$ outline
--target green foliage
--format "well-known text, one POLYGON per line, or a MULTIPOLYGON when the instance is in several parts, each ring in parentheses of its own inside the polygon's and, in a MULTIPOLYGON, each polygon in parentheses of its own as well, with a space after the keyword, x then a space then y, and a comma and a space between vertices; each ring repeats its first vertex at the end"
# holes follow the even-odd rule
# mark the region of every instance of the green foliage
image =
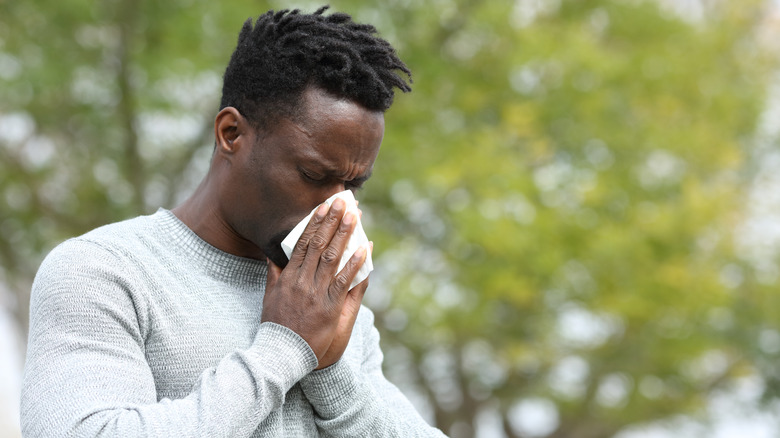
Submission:
MULTIPOLYGON (((749 177, 750 141, 762 108, 769 64, 752 42, 756 9, 737 10, 728 3, 696 25, 662 12, 654 2, 566 2, 524 27, 511 25, 512 5, 500 2, 463 4, 465 18, 454 28, 445 23, 429 42, 417 40, 405 53, 416 73, 415 96, 400 100, 387 119, 392 129, 380 159, 396 172, 378 174, 387 189, 372 186, 373 205, 388 206, 390 211, 372 211, 378 229, 394 230, 398 209, 412 220, 400 232, 385 236, 378 248, 389 247, 385 262, 404 253, 409 262, 393 272, 389 316, 403 308, 409 322, 399 333, 387 332, 387 343, 403 343, 418 364, 445 351, 451 368, 440 393, 429 387, 427 394, 438 405, 437 420, 445 429, 485 408, 507 413, 520 398, 537 397, 556 402, 560 424, 553 436, 607 437, 629 425, 700 409, 715 391, 757 371, 755 341, 756 326, 778 328, 771 318, 756 318, 770 298, 769 290, 745 295, 751 272, 733 255, 732 240, 749 177), (490 366, 473 366, 469 355, 486 341, 486 361, 501 365, 494 379, 480 375, 490 366), (574 362, 583 372, 568 386, 558 381, 574 362), (417 234, 419 240, 399 253, 393 240, 417 234), (435 41, 441 49, 433 61, 430 53, 435 41)), ((431 386, 423 366, 416 379, 421 387, 431 386)), ((436 22, 415 22, 414 27, 436 28, 436 22)), ((433 20, 421 6, 415 18, 433 20)), ((506 434, 519 433, 506 424, 506 434)))
MULTIPOLYGON (((480 412, 498 412, 506 436, 522 436, 512 423, 518 401, 551 401, 559 419, 550 437, 608 437, 630 426, 677 415, 696 415, 714 392, 732 387, 741 377, 759 375, 766 384, 767 401, 777 397, 780 379, 776 352, 759 341, 778 334, 780 304, 771 284, 759 282, 749 264, 734 255, 734 228, 743 218, 745 191, 752 178, 752 143, 773 63, 755 39, 763 4, 756 2, 719 1, 694 22, 668 12, 652 1, 533 2, 428 0, 391 2, 333 1, 333 7, 375 24, 414 71, 413 94, 399 96, 387 115, 387 131, 374 178, 360 198, 376 249, 372 287, 365 300, 377 313, 390 376, 428 402, 438 425, 455 436, 470 436, 480 412)), ((282 2, 155 1, 61 1, 0 2, 0 125, 17 127, 0 136, 0 188, 8 207, 0 219, 0 279, 19 295, 19 321, 26 320, 25 294, 40 258, 57 242, 101 224, 176 204, 203 176, 210 152, 211 123, 219 96, 220 76, 244 20, 282 2)))

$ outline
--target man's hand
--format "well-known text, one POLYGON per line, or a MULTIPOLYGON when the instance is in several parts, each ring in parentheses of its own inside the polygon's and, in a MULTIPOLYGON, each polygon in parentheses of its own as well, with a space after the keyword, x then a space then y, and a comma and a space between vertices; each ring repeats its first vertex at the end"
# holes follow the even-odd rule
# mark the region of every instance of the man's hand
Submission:
POLYGON ((265 296, 263 303, 262 321, 274 322, 287 327, 299 334, 311 347, 318 359, 318 370, 334 363, 341 357, 348 342, 368 281, 364 281, 351 290, 347 290, 366 257, 366 248, 358 249, 341 271, 337 274, 338 265, 348 241, 358 220, 354 213, 344 214, 346 206, 343 200, 337 198, 330 207, 324 204, 317 209, 293 251, 289 263, 283 270, 269 261, 269 265, 265 296))
MULTIPOLYGON (((343 354, 350 339, 353 327, 360 308, 361 303, 369 282, 370 276, 350 290, 347 295, 342 310, 337 327, 335 336, 331 344, 324 357, 320 360, 317 369, 321 369, 331 365, 338 361, 343 354)), ((358 267, 362 264, 365 259, 365 254, 358 263, 358 267)))

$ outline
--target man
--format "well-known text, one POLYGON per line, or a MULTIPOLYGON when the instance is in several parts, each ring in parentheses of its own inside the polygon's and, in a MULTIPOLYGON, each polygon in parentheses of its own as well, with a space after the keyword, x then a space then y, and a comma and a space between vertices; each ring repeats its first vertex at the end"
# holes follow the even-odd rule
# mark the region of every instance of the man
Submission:
POLYGON ((382 356, 371 312, 360 305, 368 280, 347 289, 370 248, 360 248, 341 271, 336 268, 357 220, 342 200, 317 206, 336 192, 359 188, 371 174, 384 131, 383 112, 391 105, 394 87, 409 92, 409 85, 395 72, 410 73, 387 42, 375 36, 374 27, 354 23, 346 14, 324 15, 325 7, 312 14, 272 11, 244 25, 224 76, 222 107, 215 119, 215 148, 209 172, 191 197, 179 207, 100 228, 56 247, 43 263, 33 285, 30 334, 21 409, 23 433, 28 436, 144 436, 262 437, 279 436, 443 436, 424 422, 404 397, 381 373, 382 356), (315 207, 315 212, 288 261, 279 245, 288 232, 315 207))

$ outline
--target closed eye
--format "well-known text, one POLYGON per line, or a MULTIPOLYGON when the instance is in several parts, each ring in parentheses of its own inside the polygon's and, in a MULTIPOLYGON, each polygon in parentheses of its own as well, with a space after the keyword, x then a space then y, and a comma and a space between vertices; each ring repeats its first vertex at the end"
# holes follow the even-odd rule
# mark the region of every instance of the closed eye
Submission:
MULTIPOLYGON (((303 180, 311 184, 321 186, 323 185, 337 182, 337 180, 329 176, 319 174, 303 168, 299 168, 299 172, 303 180)), ((371 176, 370 173, 368 175, 359 177, 348 181, 344 181, 343 184, 345 188, 354 192, 361 190, 366 182, 371 176)))
POLYGON ((304 180, 314 183, 321 183, 325 182, 326 177, 319 175, 313 174, 313 173, 302 170, 301 169, 300 173, 304 180))
POLYGON ((346 181, 344 184, 346 189, 354 191, 358 191, 363 189, 363 187, 365 180, 363 179, 355 179, 357 180, 346 181))
POLYGON ((345 187, 353 191, 357 191, 362 189, 365 183, 369 180, 371 176, 371 171, 369 173, 354 179, 345 182, 345 187))

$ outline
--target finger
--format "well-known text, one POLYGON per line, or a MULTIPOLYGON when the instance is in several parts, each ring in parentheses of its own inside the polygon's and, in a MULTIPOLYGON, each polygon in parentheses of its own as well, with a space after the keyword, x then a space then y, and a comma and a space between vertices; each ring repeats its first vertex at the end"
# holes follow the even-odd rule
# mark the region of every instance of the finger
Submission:
POLYGON ((341 221, 327 248, 321 253, 319 266, 315 274, 315 284, 329 284, 336 274, 345 250, 352 234, 357 224, 358 218, 354 212, 347 212, 341 221))
MULTIPOLYGON (((348 296, 350 297, 357 294, 358 304, 362 299, 364 294, 367 289, 369 283, 370 275, 362 281, 353 287, 349 292, 348 296)), ((369 241, 368 248, 368 254, 373 255, 374 243, 373 241, 369 241)), ((362 262, 358 268, 362 267, 362 262)), ((364 258, 364 262, 368 258, 364 258)))
POLYGON ((342 318, 347 318, 347 323, 353 324, 356 317, 359 312, 362 301, 368 286, 368 278, 357 285, 347 293, 342 309, 342 318))
POLYGON ((342 308, 342 317, 347 317, 350 324, 354 324, 354 321, 360 309, 361 304, 369 283, 370 275, 351 289, 350 289, 345 298, 345 301, 342 308))
POLYGON ((359 305, 366 291, 369 284, 370 274, 368 277, 359 283, 349 291, 347 296, 347 300, 356 299, 359 305))
POLYGON ((343 268, 333 279, 330 284, 328 291, 331 297, 344 297, 349 290, 349 286, 365 261, 367 256, 367 251, 365 246, 360 246, 355 252, 343 268))
POLYGON ((320 258, 323 252, 327 249, 343 218, 346 207, 346 203, 338 197, 331 205, 327 213, 321 221, 318 227, 308 241, 305 257, 301 266, 305 271, 312 272, 316 272, 320 263, 320 258))
POLYGON ((323 203, 316 209, 304 231, 301 235, 296 244, 291 255, 289 264, 295 267, 300 267, 305 257, 309 242, 311 238, 320 226, 329 210, 330 206, 326 203, 323 203))

